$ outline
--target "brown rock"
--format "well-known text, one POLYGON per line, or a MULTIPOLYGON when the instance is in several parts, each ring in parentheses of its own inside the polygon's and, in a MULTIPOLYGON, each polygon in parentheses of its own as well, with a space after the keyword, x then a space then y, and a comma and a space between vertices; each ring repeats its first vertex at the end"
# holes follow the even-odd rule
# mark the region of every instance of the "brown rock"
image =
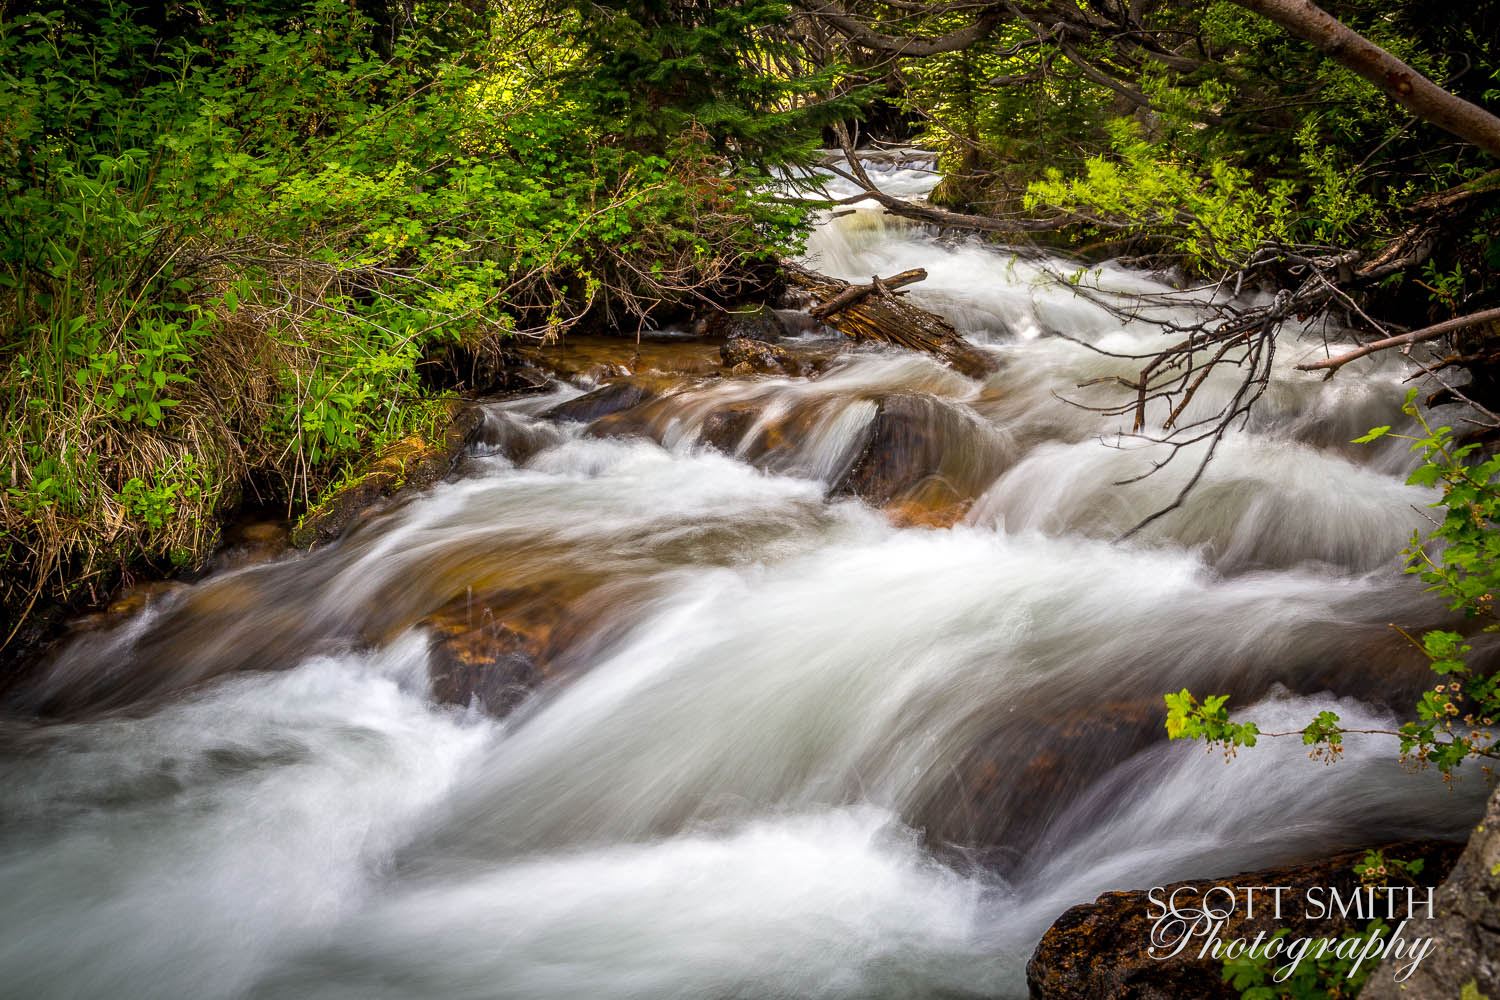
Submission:
POLYGON ((960 521, 973 503, 973 497, 963 496, 949 481, 937 476, 925 478, 885 507, 887 516, 896 527, 923 527, 943 529, 950 528, 960 521))
POLYGON ((231 525, 224 533, 223 542, 213 559, 212 566, 215 571, 244 567, 272 561, 291 549, 291 527, 286 521, 255 521, 231 525))
POLYGON ((186 589, 186 585, 180 581, 161 580, 139 584, 128 589, 106 607, 104 614, 112 625, 126 618, 136 614, 161 597, 186 589))
POLYGON ((523 353, 537 365, 561 379, 599 382, 632 375, 661 374, 685 374, 708 375, 719 369, 718 345, 697 338, 647 331, 638 343, 634 337, 607 336, 573 333, 561 338, 552 345, 522 348, 523 353))
POLYGON ((568 617, 568 605, 545 588, 541 590, 501 590, 477 598, 467 597, 453 601, 421 623, 432 635, 429 663, 432 696, 439 702, 464 706, 477 702, 486 713, 499 717, 509 713, 550 676, 557 649, 553 635, 568 617))
POLYGON ((909 495, 917 495, 925 480, 941 479, 959 500, 971 500, 1000 473, 1003 457, 977 422, 956 408, 932 396, 903 393, 882 398, 865 445, 846 476, 834 485, 831 493, 856 496, 881 507, 909 495))
POLYGON ((750 404, 737 404, 711 413, 704 419, 699 439, 702 443, 728 454, 734 454, 740 444, 760 417, 760 408, 750 404))
POLYGON ((915 809, 916 822, 936 849, 957 848, 963 855, 983 857, 988 866, 1004 873, 1024 864, 1036 849, 1037 840, 1086 793, 1098 794, 1098 779, 1108 770, 1161 738, 1165 711, 1160 696, 1106 701, 1062 712, 1013 705, 999 721, 985 724, 989 735, 978 738, 968 750, 944 764, 945 772, 915 809))
MULTIPOLYGON (((1196 959, 1197 947, 1184 949, 1184 954, 1160 961, 1149 954, 1152 927, 1161 912, 1144 890, 1104 893, 1095 902, 1069 908, 1046 932, 1026 967, 1031 997, 1046 1000, 1237 1000, 1239 993, 1222 980, 1222 959, 1196 959)), ((1175 890, 1178 909, 1201 908, 1212 887, 1223 886, 1236 891, 1237 904, 1225 922, 1221 939, 1248 938, 1286 928, 1292 937, 1336 937, 1357 923, 1332 909, 1324 919, 1308 919, 1304 904, 1309 887, 1332 887, 1347 895, 1361 884, 1353 869, 1366 852, 1345 852, 1313 863, 1243 874, 1229 878, 1192 880, 1165 886, 1157 898, 1170 898, 1175 890), (1245 886, 1284 886, 1280 920, 1262 892, 1251 916, 1245 904, 1245 886)), ((1424 859, 1424 868, 1416 880, 1422 887, 1436 884, 1451 867, 1459 846, 1446 843, 1418 842, 1385 847, 1386 857, 1404 860, 1424 859)), ((1222 909, 1226 896, 1216 891, 1208 904, 1222 909)))
POLYGON ((476 700, 486 713, 499 717, 509 713, 542 681, 544 670, 539 662, 540 648, 531 637, 503 623, 496 623, 441 637, 432 646, 430 664, 431 691, 435 700, 446 704, 467 705, 476 700))
POLYGON ((724 365, 735 375, 752 373, 798 375, 803 373, 803 367, 799 360, 787 349, 778 345, 748 338, 737 338, 727 341, 719 350, 724 365))

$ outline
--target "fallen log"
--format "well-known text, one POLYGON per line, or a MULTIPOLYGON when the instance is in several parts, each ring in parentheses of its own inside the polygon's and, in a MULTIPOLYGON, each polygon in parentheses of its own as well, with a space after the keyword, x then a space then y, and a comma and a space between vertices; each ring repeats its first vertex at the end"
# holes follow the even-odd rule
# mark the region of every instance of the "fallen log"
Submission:
POLYGON ((868 284, 856 285, 785 262, 783 269, 789 284, 811 294, 817 302, 809 311, 810 315, 855 341, 871 341, 890 344, 932 355, 965 375, 980 378, 992 373, 999 366, 991 355, 966 341, 947 321, 898 295, 896 289, 921 281, 927 276, 924 270, 914 269, 883 279, 874 276, 868 284))
POLYGON ((823 319, 850 306, 882 288, 889 291, 924 280, 927 276, 925 269, 918 268, 902 272, 887 279, 872 278, 870 283, 863 285, 850 285, 830 300, 808 311, 814 319, 823 319))

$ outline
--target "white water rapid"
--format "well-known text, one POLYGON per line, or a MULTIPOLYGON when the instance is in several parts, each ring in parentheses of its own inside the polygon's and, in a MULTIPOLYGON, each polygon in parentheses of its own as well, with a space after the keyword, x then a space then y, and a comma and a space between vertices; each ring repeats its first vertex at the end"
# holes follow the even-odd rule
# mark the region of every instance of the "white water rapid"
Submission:
MULTIPOLYGON (((0 723, 0 995, 40 998, 518 998, 928 998, 1025 996, 1024 963, 1045 927, 1066 908, 1100 892, 1289 863, 1402 836, 1458 836, 1478 810, 1483 784, 1404 770, 1388 741, 1354 737, 1337 765, 1309 760, 1299 741, 1268 741, 1233 760, 1161 738, 1161 693, 1226 691, 1265 728, 1296 728, 1328 706, 1355 724, 1388 724, 1391 710, 1367 700, 1423 683, 1390 623, 1427 624, 1440 617, 1396 562, 1429 497, 1404 485, 1405 450, 1346 442, 1398 410, 1401 367, 1323 382, 1290 366, 1325 349, 1322 334, 1285 335, 1272 388, 1246 428, 1233 432, 1188 504, 1125 545, 1116 536, 1173 497, 1193 465, 1191 454, 1131 487, 1154 453, 1112 436, 1119 422, 1057 399, 1105 400, 1076 384, 1134 367, 1053 333, 1128 355, 1160 343, 1159 327, 1123 322, 1042 272, 1073 266, 933 233, 863 206, 820 227, 807 249, 810 265, 852 280, 923 266, 931 276, 909 293, 1001 360, 997 374, 976 382, 917 355, 870 349, 841 354, 820 377, 687 378, 634 412, 640 435, 600 437, 541 415, 581 387, 489 404, 487 435, 457 476, 317 551, 205 578, 110 632, 84 635, 50 668, 50 692, 161 682, 151 697, 100 698, 107 711, 42 721, 19 713, 0 723), (463 594, 531 588, 562 595, 582 620, 553 673, 508 717, 438 702, 429 694, 429 633, 416 622, 463 594), (924 525, 830 491, 892 393, 918 397, 945 488, 973 500, 953 527, 924 525), (725 447, 701 443, 711 417, 737 408, 751 415, 725 447), (519 462, 492 445, 501 437, 531 442, 519 462)), ((1082 277, 1105 294, 1170 290, 1145 275, 1106 265, 1082 277)), ((878 173, 894 193, 920 195, 936 177, 911 165, 878 173)), ((1194 403, 1205 413, 1233 390, 1227 372, 1194 403)))

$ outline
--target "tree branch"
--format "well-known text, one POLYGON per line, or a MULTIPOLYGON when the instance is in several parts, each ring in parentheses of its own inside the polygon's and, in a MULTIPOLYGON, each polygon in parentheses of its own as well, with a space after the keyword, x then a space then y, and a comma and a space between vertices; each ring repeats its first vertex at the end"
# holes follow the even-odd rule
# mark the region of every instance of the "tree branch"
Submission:
POLYGON ((1001 20, 1001 12, 997 9, 986 10, 973 22, 965 27, 940 36, 925 37, 888 35, 876 31, 831 0, 802 4, 804 11, 827 22, 847 37, 864 47, 895 56, 921 57, 964 49, 990 34, 1001 20))
POLYGON ((1490 322, 1500 322, 1500 307, 1449 320, 1404 334, 1375 341, 1343 354, 1322 361, 1297 365, 1296 369, 1302 371, 1329 370, 1330 376, 1345 364, 1380 351, 1434 339, 1464 329, 1490 322))
POLYGON ((1238 5, 1272 20, 1291 34, 1309 42, 1338 63, 1355 72, 1416 116, 1465 140, 1495 156, 1500 156, 1500 118, 1483 108, 1452 94, 1383 48, 1353 30, 1307 0, 1234 0, 1238 5))

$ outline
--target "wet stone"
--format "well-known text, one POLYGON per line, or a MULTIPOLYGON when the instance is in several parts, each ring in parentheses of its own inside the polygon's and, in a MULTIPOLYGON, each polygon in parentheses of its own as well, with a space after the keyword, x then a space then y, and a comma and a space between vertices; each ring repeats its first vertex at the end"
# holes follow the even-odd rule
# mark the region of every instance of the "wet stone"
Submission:
POLYGON ((755 341, 771 343, 782 339, 789 332, 785 321, 779 312, 763 304, 739 310, 717 311, 708 314, 701 322, 702 331, 708 336, 729 339, 741 338, 755 341))
MULTIPOLYGON (((1106 892, 1093 902, 1070 908, 1047 931, 1026 966, 1030 996, 1037 1000, 1236 1000, 1240 994, 1222 979, 1222 959, 1197 959, 1198 948, 1187 948, 1181 956, 1161 960, 1148 954, 1152 927, 1162 910, 1148 898, 1148 890, 1106 892)), ((1353 868, 1366 853, 1359 849, 1310 863, 1246 873, 1228 878, 1188 880, 1163 887, 1157 898, 1171 898, 1175 890, 1178 909, 1200 909, 1212 887, 1222 886, 1236 891, 1237 904, 1226 919, 1220 936, 1224 941, 1287 929, 1291 938, 1337 936, 1361 923, 1332 909, 1321 919, 1308 919, 1305 903, 1308 888, 1336 889, 1347 898, 1361 883, 1353 868), (1280 919, 1262 894, 1253 910, 1244 903, 1246 886, 1284 886, 1280 919)), ((1437 884, 1452 867, 1461 845, 1437 842, 1414 842, 1384 848, 1387 857, 1408 861, 1420 858, 1425 862, 1416 882, 1424 887, 1437 884)), ((1217 891, 1208 905, 1227 910, 1225 892, 1217 891)))
POLYGON ((546 592, 520 591, 498 591, 481 597, 466 597, 452 602, 420 623, 432 636, 429 657, 430 694, 437 702, 462 706, 476 705, 488 714, 498 717, 508 714, 551 676, 558 640, 566 632, 570 620, 567 604, 546 592))
POLYGON ((898 527, 921 527, 941 529, 950 528, 960 522, 973 504, 973 496, 965 496, 949 481, 939 476, 928 476, 888 504, 885 509, 892 524, 898 527))
POLYGON ((952 493, 949 505, 972 499, 1000 473, 1002 456, 989 444, 977 422, 954 407, 926 394, 899 393, 882 398, 865 444, 846 475, 833 485, 831 494, 855 496, 880 507, 907 498, 915 498, 920 508, 923 483, 940 479, 952 493))
POLYGON ((549 409, 542 415, 547 419, 588 423, 618 412, 630 409, 658 395, 657 389, 648 382, 637 379, 624 379, 609 384, 549 409))
POLYGON ((747 404, 732 406, 710 413, 703 423, 699 439, 701 443, 728 454, 733 454, 761 416, 759 407, 747 404))
POLYGON ((723 362, 733 375, 767 374, 800 375, 805 373, 803 363, 787 349, 778 345, 747 338, 738 338, 727 341, 719 350, 723 362))

